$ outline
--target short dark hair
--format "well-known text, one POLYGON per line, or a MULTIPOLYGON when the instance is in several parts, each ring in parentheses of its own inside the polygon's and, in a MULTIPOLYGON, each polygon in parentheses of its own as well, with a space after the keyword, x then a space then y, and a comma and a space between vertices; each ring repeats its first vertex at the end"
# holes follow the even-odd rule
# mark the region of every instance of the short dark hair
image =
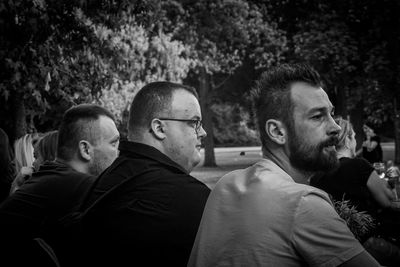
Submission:
POLYGON ((291 97, 291 85, 296 82, 304 82, 316 87, 322 87, 322 82, 318 73, 313 68, 306 64, 282 64, 263 73, 258 81, 252 93, 255 101, 255 107, 260 135, 261 142, 264 147, 266 146, 267 136, 265 130, 265 124, 267 120, 272 119, 280 120, 291 130, 293 130, 293 114, 294 106, 291 97))
POLYGON ((128 128, 128 133, 129 135, 141 128, 147 128, 150 124, 151 120, 159 116, 164 112, 170 112, 173 93, 178 90, 185 90, 192 94, 198 99, 197 91, 192 87, 181 84, 163 81, 161 82, 153 82, 146 85, 137 93, 133 100, 130 108, 128 128))
POLYGON ((64 113, 61 124, 58 131, 57 157, 66 160, 70 160, 76 151, 81 140, 88 140, 91 144, 96 145, 99 139, 100 135, 95 123, 96 123, 100 116, 105 116, 110 118, 114 121, 114 116, 106 109, 98 105, 92 104, 79 104, 81 105, 73 106, 64 113))

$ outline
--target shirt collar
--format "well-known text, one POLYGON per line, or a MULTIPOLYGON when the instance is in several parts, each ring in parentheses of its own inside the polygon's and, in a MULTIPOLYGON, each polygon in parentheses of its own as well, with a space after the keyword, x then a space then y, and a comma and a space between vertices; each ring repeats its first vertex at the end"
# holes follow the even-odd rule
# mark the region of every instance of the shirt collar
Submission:
POLYGON ((145 158, 151 159, 179 170, 179 171, 183 173, 188 174, 186 170, 171 159, 166 155, 157 149, 151 146, 141 143, 134 142, 128 141, 121 141, 119 147, 120 152, 120 156, 140 157, 145 158))

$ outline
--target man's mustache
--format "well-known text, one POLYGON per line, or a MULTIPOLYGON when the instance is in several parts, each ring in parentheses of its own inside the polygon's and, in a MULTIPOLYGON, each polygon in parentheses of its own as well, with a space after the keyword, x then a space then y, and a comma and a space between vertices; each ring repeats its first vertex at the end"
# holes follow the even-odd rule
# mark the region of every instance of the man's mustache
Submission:
POLYGON ((330 146, 335 146, 335 148, 338 144, 338 140, 339 141, 337 136, 332 136, 334 137, 331 137, 325 141, 321 143, 320 144, 319 146, 322 150, 322 148, 330 146))

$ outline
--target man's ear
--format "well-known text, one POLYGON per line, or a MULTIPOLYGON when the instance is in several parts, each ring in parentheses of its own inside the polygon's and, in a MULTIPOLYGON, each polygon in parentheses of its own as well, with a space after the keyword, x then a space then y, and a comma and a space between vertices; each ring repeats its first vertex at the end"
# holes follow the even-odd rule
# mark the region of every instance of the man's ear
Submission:
POLYGON ((92 158, 92 154, 91 152, 92 148, 91 144, 87 141, 85 140, 81 140, 79 143, 79 156, 85 160, 90 161, 92 158))
POLYGON ((287 141, 287 133, 286 129, 281 121, 273 119, 269 119, 265 124, 265 130, 267 135, 271 140, 272 141, 280 145, 284 145, 287 141))
POLYGON ((161 140, 165 139, 166 135, 165 134, 165 129, 164 122, 156 118, 151 121, 151 131, 154 135, 156 138, 161 140))

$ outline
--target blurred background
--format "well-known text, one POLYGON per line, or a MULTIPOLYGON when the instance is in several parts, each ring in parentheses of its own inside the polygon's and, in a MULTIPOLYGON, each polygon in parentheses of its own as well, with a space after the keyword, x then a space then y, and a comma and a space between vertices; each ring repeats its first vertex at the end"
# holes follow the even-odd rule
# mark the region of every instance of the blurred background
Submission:
MULTIPOLYGON (((205 128, 208 134, 204 144, 204 157, 200 167, 224 165, 219 159, 220 147, 254 147, 257 152, 259 142, 250 93, 256 79, 262 72, 275 65, 288 62, 308 62, 320 72, 325 83, 325 88, 336 108, 336 114, 349 119, 354 125, 360 147, 363 138, 362 125, 367 121, 375 126, 382 142, 390 148, 385 159, 400 163, 400 119, 399 115, 400 81, 400 1, 396 0, 229 0, 144 0, 132 1, 100 0, 16 0, 0 2, 0 127, 6 131, 11 142, 26 133, 55 130, 64 111, 73 105, 81 103, 97 103, 109 109, 116 116, 121 135, 126 136, 126 123, 130 104, 136 92, 148 82, 159 80, 181 82, 195 87, 199 93, 205 128)), ((256 158, 259 153, 247 161, 253 150, 239 149, 226 163, 244 159, 243 166, 256 158)))

